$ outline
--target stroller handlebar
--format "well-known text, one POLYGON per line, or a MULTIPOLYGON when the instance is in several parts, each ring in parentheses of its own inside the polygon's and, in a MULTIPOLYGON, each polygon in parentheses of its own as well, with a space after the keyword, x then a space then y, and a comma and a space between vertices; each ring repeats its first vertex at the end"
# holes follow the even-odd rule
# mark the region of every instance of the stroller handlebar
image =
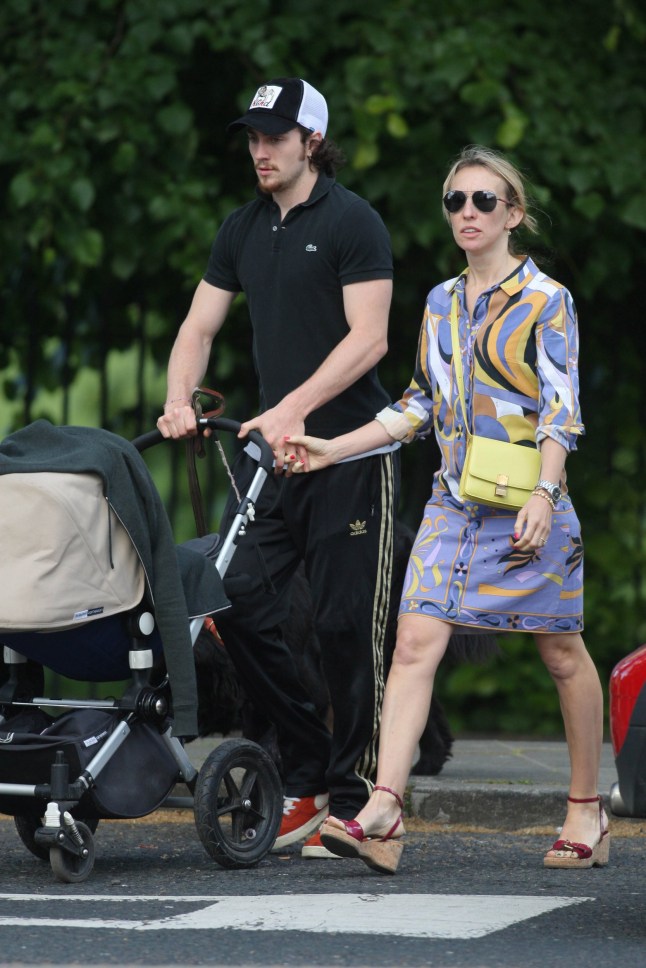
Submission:
MULTIPOLYGON (((260 451, 260 456, 257 464, 269 474, 273 469, 274 456, 272 449, 258 431, 251 430, 248 435, 248 439, 257 445, 260 451)), ((225 417, 205 417, 198 420, 198 426, 201 430, 208 429, 215 431, 221 430, 237 434, 241 426, 240 422, 225 417)), ((167 439, 156 429, 131 440, 134 447, 141 452, 167 439)))

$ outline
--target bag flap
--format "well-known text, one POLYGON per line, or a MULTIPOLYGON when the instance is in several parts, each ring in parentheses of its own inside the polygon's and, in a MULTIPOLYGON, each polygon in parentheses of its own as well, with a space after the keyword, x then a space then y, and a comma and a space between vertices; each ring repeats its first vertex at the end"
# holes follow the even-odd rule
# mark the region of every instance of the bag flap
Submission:
POLYGON ((470 476, 494 483, 496 483, 500 475, 507 477, 509 487, 532 491, 536 485, 540 470, 540 454, 537 449, 479 436, 473 436, 470 440, 468 455, 468 464, 464 466, 470 476))

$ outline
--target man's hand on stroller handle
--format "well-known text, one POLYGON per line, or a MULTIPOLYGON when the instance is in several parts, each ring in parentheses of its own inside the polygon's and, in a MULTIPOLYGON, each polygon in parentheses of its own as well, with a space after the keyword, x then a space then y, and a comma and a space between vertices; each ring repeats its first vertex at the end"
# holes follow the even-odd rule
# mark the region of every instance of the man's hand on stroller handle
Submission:
POLYGON ((289 442, 291 435, 295 436, 304 434, 304 420, 294 407, 290 406, 287 400, 283 400, 280 404, 243 423, 239 435, 240 439, 246 437, 251 430, 258 430, 274 451, 275 471, 278 474, 286 470, 297 460, 305 460, 307 456, 307 451, 296 448, 289 442))
MULTIPOLYGON (((164 437, 178 439, 197 435, 198 431, 195 412, 189 399, 168 400, 164 407, 164 414, 157 419, 157 427, 164 437)), ((204 433, 207 435, 211 432, 207 429, 204 433)))

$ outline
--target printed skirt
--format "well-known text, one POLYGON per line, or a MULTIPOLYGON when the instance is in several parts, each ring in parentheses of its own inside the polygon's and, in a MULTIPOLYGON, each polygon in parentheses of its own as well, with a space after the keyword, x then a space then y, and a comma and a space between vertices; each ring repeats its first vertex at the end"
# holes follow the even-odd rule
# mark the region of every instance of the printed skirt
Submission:
POLYGON ((520 552, 514 548, 512 534, 517 512, 457 501, 443 487, 436 487, 429 500, 410 555, 399 613, 428 615, 461 626, 462 633, 472 630, 563 633, 583 630, 583 548, 579 522, 570 499, 566 496, 559 501, 553 515, 552 529, 546 545, 536 551, 520 552))

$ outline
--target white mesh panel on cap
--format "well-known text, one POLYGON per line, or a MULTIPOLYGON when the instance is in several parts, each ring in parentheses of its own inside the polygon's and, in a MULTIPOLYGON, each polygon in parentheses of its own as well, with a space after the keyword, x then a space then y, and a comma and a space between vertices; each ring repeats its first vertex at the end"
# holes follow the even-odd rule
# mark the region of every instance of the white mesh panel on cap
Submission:
POLYGON ((328 120, 328 111, 325 99, 318 91, 305 81, 303 81, 303 96, 297 120, 299 124, 314 131, 320 131, 324 137, 326 133, 328 120))

